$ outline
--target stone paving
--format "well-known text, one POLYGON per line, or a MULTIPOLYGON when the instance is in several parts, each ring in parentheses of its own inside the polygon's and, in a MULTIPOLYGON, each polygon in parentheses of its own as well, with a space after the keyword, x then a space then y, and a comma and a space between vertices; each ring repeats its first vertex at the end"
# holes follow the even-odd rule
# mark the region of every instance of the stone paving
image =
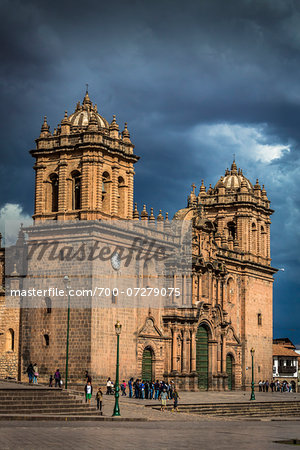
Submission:
POLYGON ((90 422, 84 423, 80 422, 72 423, 26 422, 18 423, 0 422, 0 450, 9 450, 22 449, 27 450, 65 449, 102 449, 109 450, 120 449, 124 450, 141 449, 145 450, 152 449, 176 450, 185 448, 191 450, 197 449, 214 450, 223 449, 239 449, 246 450, 250 449, 261 450, 290 448, 285 445, 273 443, 277 440, 283 440, 300 437, 299 427, 300 421, 258 422, 243 422, 243 426, 237 421, 228 422, 211 419, 206 419, 199 422, 183 422, 179 420, 172 422, 159 421, 155 422, 90 422))

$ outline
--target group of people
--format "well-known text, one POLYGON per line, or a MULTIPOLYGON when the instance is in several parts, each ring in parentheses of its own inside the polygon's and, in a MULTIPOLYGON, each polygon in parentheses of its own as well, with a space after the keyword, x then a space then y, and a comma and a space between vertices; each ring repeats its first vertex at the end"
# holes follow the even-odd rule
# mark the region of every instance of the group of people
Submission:
POLYGON ((258 387, 259 385, 259 392, 268 392, 270 388, 271 392, 292 392, 293 388, 292 384, 286 381, 280 382, 279 380, 269 382, 268 380, 264 381, 265 380, 259 380, 258 387))
POLYGON ((29 383, 30 384, 38 384, 38 376, 39 378, 38 368, 36 363, 32 364, 30 361, 30 364, 28 366, 26 371, 28 375, 29 383))
POLYGON ((54 376, 50 375, 49 382, 49 387, 53 387, 53 379, 55 382, 55 387, 59 387, 61 388, 63 384, 61 376, 59 369, 58 368, 54 374, 54 376))
MULTIPOLYGON (((157 381, 150 381, 139 379, 130 378, 127 385, 126 380, 123 380, 120 387, 121 387, 122 396, 126 396, 127 394, 126 390, 128 385, 129 394, 129 398, 156 400, 161 400, 161 410, 164 411, 168 399, 174 401, 173 410, 178 411, 178 403, 179 395, 177 390, 173 381, 167 383, 164 381, 155 380, 157 381)), ((110 393, 108 384, 107 385, 107 393, 110 393)), ((111 383, 110 377, 106 383, 111 383)))

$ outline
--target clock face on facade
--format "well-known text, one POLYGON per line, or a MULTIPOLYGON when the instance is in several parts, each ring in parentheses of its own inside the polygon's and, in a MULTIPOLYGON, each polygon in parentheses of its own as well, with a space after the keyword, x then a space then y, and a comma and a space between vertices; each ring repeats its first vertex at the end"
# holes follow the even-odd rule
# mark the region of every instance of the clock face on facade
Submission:
POLYGON ((114 253, 111 258, 111 264, 113 268, 113 269, 118 270, 120 269, 121 263, 120 255, 118 253, 114 253))

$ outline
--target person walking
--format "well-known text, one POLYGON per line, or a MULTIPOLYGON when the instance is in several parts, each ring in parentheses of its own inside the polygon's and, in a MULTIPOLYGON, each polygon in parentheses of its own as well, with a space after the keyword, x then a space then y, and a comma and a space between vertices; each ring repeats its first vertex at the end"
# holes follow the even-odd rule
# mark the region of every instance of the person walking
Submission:
POLYGON ((180 399, 179 394, 175 386, 173 388, 172 397, 174 402, 172 411, 177 411, 178 413, 178 399, 180 399))
POLYGON ((58 368, 54 375, 55 383, 55 387, 59 387, 60 389, 61 385, 61 375, 59 370, 58 368))
POLYGON ((33 369, 33 384, 38 384, 38 376, 39 376, 37 364, 35 363, 34 362, 33 369))
POLYGON ((161 393, 160 392, 161 404, 161 411, 163 411, 164 412, 167 405, 167 402, 168 394, 166 390, 167 389, 163 389, 161 393))
POLYGON ((123 380, 121 386, 122 396, 126 396, 127 395, 126 392, 126 382, 127 381, 123 380))
POLYGON ((49 387, 53 387, 53 376, 54 375, 50 374, 49 381, 49 387))
POLYGON ((101 389, 101 387, 99 387, 96 395, 97 407, 97 411, 98 409, 101 415, 102 415, 102 407, 103 397, 103 393, 101 389))
POLYGON ((129 394, 129 398, 132 398, 133 396, 133 378, 130 378, 129 382, 128 380, 129 394))
POLYGON ((106 395, 108 395, 112 394, 112 382, 110 378, 111 377, 109 377, 106 384, 107 389, 106 391, 106 395))
POLYGON ((85 386, 86 401, 90 404, 89 405, 91 404, 92 390, 93 392, 92 386, 90 382, 88 382, 85 386))
POLYGON ((26 371, 27 371, 29 382, 29 384, 31 384, 33 380, 34 375, 34 371, 32 363, 31 362, 28 366, 26 371))
POLYGON ((159 397, 160 389, 160 385, 158 380, 156 380, 155 384, 154 388, 155 386, 155 396, 154 400, 157 400, 159 397))

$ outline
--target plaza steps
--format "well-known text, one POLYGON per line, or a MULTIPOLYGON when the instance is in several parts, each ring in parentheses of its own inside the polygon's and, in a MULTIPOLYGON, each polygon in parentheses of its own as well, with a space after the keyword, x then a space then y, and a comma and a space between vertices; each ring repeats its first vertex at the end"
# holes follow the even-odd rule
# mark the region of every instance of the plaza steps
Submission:
MULTIPOLYGON (((294 401, 263 402, 255 402, 257 401, 249 402, 233 403, 189 404, 179 404, 178 406, 179 412, 182 412, 194 414, 221 417, 255 417, 259 418, 264 417, 300 417, 300 401, 294 401)), ((160 409, 160 406, 156 405, 144 405, 156 409, 160 409)), ((172 410, 172 406, 168 405, 166 409, 168 410, 172 410)))
POLYGON ((94 406, 91 406, 84 402, 75 395, 63 390, 54 388, 30 387, 25 388, 5 389, 0 389, 0 420, 82 420, 103 420, 108 418, 101 416, 94 406))

